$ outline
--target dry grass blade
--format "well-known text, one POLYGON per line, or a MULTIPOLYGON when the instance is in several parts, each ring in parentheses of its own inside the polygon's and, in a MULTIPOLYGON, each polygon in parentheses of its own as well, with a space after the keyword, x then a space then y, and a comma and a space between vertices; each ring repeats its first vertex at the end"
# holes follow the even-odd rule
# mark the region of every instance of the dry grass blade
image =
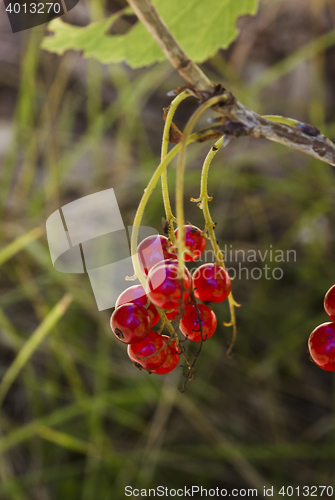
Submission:
POLYGON ((42 236, 45 230, 43 226, 39 226, 28 232, 19 237, 7 246, 0 250, 0 265, 4 263, 13 257, 17 253, 34 241, 42 236))
POLYGON ((70 294, 66 294, 54 307, 24 345, 5 374, 0 385, 0 407, 10 387, 24 366, 42 342, 65 313, 72 301, 72 297, 70 294))
POLYGON ((99 453, 92 443, 84 441, 68 434, 61 432, 55 430, 46 426, 42 426, 38 431, 38 434, 44 439, 63 447, 76 451, 76 452, 85 454, 99 458, 99 453))
POLYGON ((196 429, 207 439, 213 442, 219 451, 222 450, 227 459, 235 469, 247 483, 261 491, 263 491, 263 486, 270 487, 269 483, 265 479, 239 450, 239 449, 229 442, 223 434, 214 425, 210 423, 206 417, 187 396, 178 399, 178 406, 185 414, 189 422, 193 424, 196 429))

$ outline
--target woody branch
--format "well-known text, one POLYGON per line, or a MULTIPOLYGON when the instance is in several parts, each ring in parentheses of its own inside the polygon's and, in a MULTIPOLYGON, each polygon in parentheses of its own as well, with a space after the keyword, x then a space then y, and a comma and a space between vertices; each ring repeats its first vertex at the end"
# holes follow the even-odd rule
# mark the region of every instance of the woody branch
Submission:
POLYGON ((191 60, 179 44, 150 0, 128 0, 129 4, 174 67, 188 84, 190 89, 200 101, 204 101, 213 96, 219 94, 223 95, 223 101, 212 108, 222 116, 219 121, 222 133, 236 137, 243 136, 250 136, 258 138, 265 138, 298 150, 329 164, 335 167, 335 145, 320 132, 317 128, 307 124, 299 123, 295 126, 272 121, 259 115, 239 102, 232 93, 226 90, 220 85, 210 81, 200 68, 191 60))

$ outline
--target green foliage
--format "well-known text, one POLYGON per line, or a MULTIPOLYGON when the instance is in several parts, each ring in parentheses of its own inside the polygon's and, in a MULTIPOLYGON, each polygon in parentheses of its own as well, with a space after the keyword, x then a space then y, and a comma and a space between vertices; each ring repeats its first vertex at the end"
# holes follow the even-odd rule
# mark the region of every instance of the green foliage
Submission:
MULTIPOLYGON (((159 12, 181 45, 195 62, 203 62, 216 53, 219 48, 227 48, 232 41, 237 37, 238 31, 235 25, 237 18, 242 15, 256 13, 258 0, 209 0, 205 2, 201 0, 192 0, 182 3, 178 0, 155 0, 154 2, 159 12)), ((82 50, 85 57, 94 57, 104 63, 116 63, 124 60, 133 68, 151 65, 156 62, 164 60, 164 54, 141 23, 137 23, 130 31, 123 35, 109 35, 108 30, 119 16, 115 15, 107 19, 93 23, 86 27, 81 28, 64 23, 59 18, 52 21, 48 27, 55 35, 44 39, 42 46, 46 50, 62 54, 69 49, 82 50)))
MULTIPOLYGON (((5 124, 12 131, 5 156, 0 150, 0 368, 2 380, 28 338, 40 327, 60 299, 69 292, 73 297, 72 304, 26 362, 12 384, 1 409, 0 470, 0 500, 60 499, 83 500, 117 500, 125 498, 126 483, 151 488, 161 484, 175 489, 190 484, 211 488, 250 488, 259 475, 263 485, 270 482, 276 493, 284 485, 300 486, 333 484, 335 462, 333 376, 318 369, 309 359, 306 342, 314 326, 328 320, 322 306, 324 293, 335 280, 335 201, 334 192, 335 170, 312 158, 268 141, 239 138, 216 156, 210 172, 209 185, 219 241, 223 248, 267 250, 270 244, 284 250, 297 249, 297 260, 285 263, 283 280, 247 279, 244 270, 234 282, 235 297, 243 306, 237 310, 239 332, 233 357, 224 356, 229 335, 221 322, 230 320, 227 305, 216 306, 219 327, 211 342, 205 344, 198 366, 198 376, 183 396, 177 390, 183 379, 180 369, 169 377, 155 378, 132 367, 123 345, 111 338, 108 311, 98 312, 87 274, 62 274, 53 269, 45 237, 36 231, 56 208, 85 195, 114 186, 125 224, 130 226, 142 192, 157 165, 163 121, 161 107, 169 104, 166 93, 176 82, 167 65, 161 64, 130 73, 121 64, 102 69, 94 58, 81 65, 73 51, 55 61, 53 54, 39 52, 41 30, 27 30, 24 45, 6 37, 14 47, 15 65, 0 64, 1 146, 5 145, 5 124)), ((260 37, 250 37, 248 52, 236 41, 246 61, 237 65, 218 53, 205 70, 210 79, 223 82, 244 103, 260 112, 292 116, 312 123, 335 138, 333 50, 329 50, 331 33, 323 36, 313 2, 264 1, 256 26, 263 26, 260 37), (276 40, 290 40, 279 52, 276 40), (252 83, 244 83, 244 74, 253 75, 252 83)), ((203 229, 202 212, 188 199, 199 194, 200 166, 211 142, 192 146, 188 154, 185 218, 203 229)), ((145 223, 161 230, 162 196, 158 186, 151 196, 145 223)), ((181 127, 194 108, 190 99, 176 117, 181 127)), ((176 182, 173 165, 168 177, 170 189, 174 191, 176 182)), ((317 11, 326 17, 331 0, 317 11)))

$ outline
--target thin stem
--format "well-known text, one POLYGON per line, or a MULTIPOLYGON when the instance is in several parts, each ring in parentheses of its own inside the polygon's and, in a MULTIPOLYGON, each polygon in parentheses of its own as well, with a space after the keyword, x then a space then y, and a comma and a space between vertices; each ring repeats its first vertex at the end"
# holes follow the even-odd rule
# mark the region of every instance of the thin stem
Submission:
MULTIPOLYGON (((172 160, 179 152, 181 148, 181 143, 179 143, 167 154, 162 162, 158 166, 152 176, 143 194, 135 215, 131 237, 131 254, 134 271, 135 276, 138 278, 144 289, 146 289, 146 279, 141 270, 137 250, 137 246, 139 229, 147 203, 162 173, 167 167, 172 160)), ((163 322, 172 336, 173 336, 177 343, 179 343, 179 339, 173 327, 166 317, 163 310, 157 307, 157 309, 163 322)), ((199 132, 188 136, 187 144, 203 139, 203 133, 199 132)), ((205 130, 204 137, 206 137, 206 132, 205 130)))
POLYGON ((128 0, 129 5, 131 6, 140 20, 149 32, 171 63, 179 73, 190 85, 196 89, 205 91, 211 96, 214 92, 215 86, 202 71, 189 57, 172 34, 163 20, 150 0, 128 0))
MULTIPOLYGON (((209 208, 209 202, 212 198, 208 194, 208 174, 211 163, 218 150, 222 147, 224 140, 224 136, 216 142, 207 155, 203 165, 201 177, 201 183, 200 196, 197 200, 192 199, 192 201, 200 202, 200 207, 203 211, 207 230, 214 252, 216 263, 225 269, 224 256, 217 242, 215 231, 215 224, 211 216, 209 208)), ((231 291, 228 298, 230 313, 230 323, 224 326, 233 326, 233 336, 226 354, 230 354, 236 339, 237 333, 235 307, 239 306, 234 299, 231 291)))
POLYGON ((195 353, 191 353, 193 354, 193 358, 191 362, 189 364, 187 373, 184 373, 185 380, 182 389, 178 389, 182 393, 184 393, 186 389, 187 382, 193 380, 195 376, 195 364, 202 350, 204 340, 203 337, 203 329, 200 312, 194 295, 194 292, 192 290, 191 294, 193 305, 195 308, 199 322, 200 334, 201 341, 200 342, 200 346, 197 352, 195 353))
MULTIPOLYGON (((131 237, 131 254, 134 271, 135 276, 138 278, 144 289, 146 289, 146 279, 141 270, 137 252, 137 248, 139 229, 147 203, 162 173, 167 167, 175 156, 180 152, 182 143, 179 143, 169 152, 158 166, 152 176, 143 194, 135 215, 131 237)), ((170 334, 179 346, 188 364, 190 362, 187 357, 185 348, 180 346, 178 336, 170 321, 166 317, 164 310, 160 308, 156 308, 161 318, 162 322, 167 328, 170 334)), ((218 132, 214 129, 207 129, 188 135, 186 145, 197 141, 203 142, 203 141, 213 137, 218 132)))
MULTIPOLYGON (((145 208, 150 197, 162 173, 167 167, 168 165, 180 150, 180 144, 177 144, 165 157, 156 169, 150 180, 139 204, 134 219, 131 237, 131 256, 135 274, 145 290, 146 288, 146 279, 141 270, 137 250, 138 234, 145 208)), ((163 310, 159 308, 157 308, 163 323, 167 326, 168 330, 177 341, 176 334, 173 327, 166 317, 163 310)))
POLYGON ((178 249, 179 275, 183 276, 184 259, 185 251, 184 207, 184 175, 186 159, 186 148, 191 133, 197 121, 205 110, 217 104, 226 100, 225 96, 221 95, 210 98, 197 109, 190 118, 185 127, 181 143, 180 153, 178 157, 176 187, 176 210, 178 229, 177 243, 178 249))
MULTIPOLYGON (((139 279, 141 283, 145 285, 145 278, 141 271, 137 253, 137 246, 139 229, 147 203, 162 173, 167 167, 175 156, 178 154, 181 149, 182 143, 179 143, 172 149, 158 166, 152 176, 145 190, 137 209, 133 224, 133 229, 131 237, 131 253, 135 276, 139 279)), ((189 135, 186 142, 186 145, 196 142, 202 142, 213 137, 213 134, 217 134, 216 128, 210 128, 189 135)))
MULTIPOLYGON (((166 156, 168 152, 169 137, 172 121, 176 110, 180 103, 185 99, 190 96, 189 91, 184 91, 175 98, 171 103, 166 118, 163 133, 161 152, 161 163, 166 156)), ((163 197, 165 212, 169 230, 169 234, 170 238, 174 244, 176 240, 173 229, 173 220, 175 219, 172 212, 169 196, 167 176, 167 169, 165 168, 161 176, 161 181, 163 197)))
POLYGON ((146 206, 149 199, 162 173, 168 165, 180 150, 182 144, 178 144, 167 154, 162 162, 158 166, 152 176, 143 194, 140 202, 137 209, 134 220, 133 224, 133 228, 131 238, 131 252, 133 265, 135 274, 144 287, 146 281, 143 275, 141 270, 137 253, 137 245, 139 229, 146 206))

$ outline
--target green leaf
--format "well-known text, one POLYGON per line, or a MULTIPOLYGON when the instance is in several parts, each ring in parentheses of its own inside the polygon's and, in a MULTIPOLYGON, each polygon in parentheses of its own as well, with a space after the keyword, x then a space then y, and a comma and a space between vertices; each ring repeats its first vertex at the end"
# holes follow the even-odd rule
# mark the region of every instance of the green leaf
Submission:
MULTIPOLYGON (((236 37, 238 33, 235 23, 239 16, 247 14, 256 14, 258 0, 188 0, 184 2, 177 0, 154 0, 157 9, 176 38, 192 60, 199 63, 204 61, 215 54, 219 48, 227 48, 236 37)), ((120 15, 116 14, 109 19, 93 23, 83 28, 70 25, 65 23, 58 18, 50 22, 49 29, 54 34, 45 38, 42 44, 43 49, 61 54, 70 49, 82 50, 85 57, 95 57, 103 63, 113 63, 124 61, 134 68, 149 65, 165 59, 164 54, 142 24, 138 23, 124 35, 109 35, 108 32, 113 23, 120 15)))

